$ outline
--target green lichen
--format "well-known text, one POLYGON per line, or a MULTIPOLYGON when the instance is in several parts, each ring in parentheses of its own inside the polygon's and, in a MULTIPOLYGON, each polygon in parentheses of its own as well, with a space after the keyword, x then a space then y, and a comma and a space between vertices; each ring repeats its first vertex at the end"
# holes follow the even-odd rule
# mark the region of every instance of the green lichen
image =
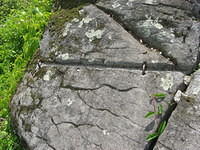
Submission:
POLYGON ((56 0, 55 5, 57 6, 55 6, 58 10, 59 8, 64 9, 70 9, 78 7, 84 5, 92 3, 94 3, 98 0, 66 0, 68 1, 64 0, 56 0))
POLYGON ((43 67, 39 69, 40 70, 36 72, 34 76, 38 78, 36 79, 42 79, 45 74, 46 74, 47 70, 47 68, 45 67, 43 67))
POLYGON ((63 2, 66 7, 64 7, 64 9, 59 10, 54 13, 51 17, 50 20, 51 20, 50 23, 51 28, 50 26, 51 31, 55 31, 57 33, 61 33, 58 31, 61 31, 63 29, 64 25, 66 22, 70 22, 72 19, 76 18, 80 19, 79 18, 85 17, 79 14, 79 10, 80 10, 85 6, 90 4, 91 2, 91 0, 83 0, 79 1, 75 0, 71 0, 63 2))
POLYGON ((76 18, 80 18, 79 10, 82 8, 80 7, 76 8, 74 8, 69 10, 65 10, 63 9, 54 13, 55 14, 51 16, 50 27, 51 32, 55 32, 58 33, 56 32, 60 33, 60 32, 64 27, 65 22, 69 22, 73 19, 76 18))

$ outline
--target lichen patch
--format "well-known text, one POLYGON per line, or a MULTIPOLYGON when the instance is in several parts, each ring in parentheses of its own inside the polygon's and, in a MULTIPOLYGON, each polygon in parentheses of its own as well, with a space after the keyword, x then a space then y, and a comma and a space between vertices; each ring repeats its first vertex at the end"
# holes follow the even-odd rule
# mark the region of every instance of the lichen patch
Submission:
POLYGON ((51 78, 51 77, 53 74, 51 70, 48 70, 44 76, 43 77, 44 82, 45 81, 49 81, 51 78))
POLYGON ((93 28, 92 30, 90 30, 84 34, 89 38, 89 40, 90 42, 96 39, 101 39, 104 32, 104 30, 96 30, 96 32, 93 28))
POLYGON ((163 77, 165 78, 161 78, 161 87, 166 91, 167 91, 172 88, 173 84, 173 76, 169 73, 165 75, 167 76, 163 77))
POLYGON ((67 23, 65 26, 64 32, 63 33, 63 37, 67 36, 68 33, 72 24, 71 23, 67 23))
POLYGON ((116 0, 112 6, 113 8, 117 8, 121 6, 116 0))
POLYGON ((80 23, 78 27, 81 28, 82 28, 83 24, 87 24, 91 21, 93 20, 93 19, 87 16, 88 17, 83 18, 80 23))
POLYGON ((157 2, 157 0, 145 0, 145 3, 148 4, 156 4, 157 2))
POLYGON ((151 18, 147 19, 142 25, 144 27, 154 26, 155 27, 158 29, 162 29, 163 27, 161 24, 156 21, 151 19, 151 18))
POLYGON ((60 54, 56 57, 62 60, 68 60, 69 58, 69 54, 67 53, 63 54, 60 54))

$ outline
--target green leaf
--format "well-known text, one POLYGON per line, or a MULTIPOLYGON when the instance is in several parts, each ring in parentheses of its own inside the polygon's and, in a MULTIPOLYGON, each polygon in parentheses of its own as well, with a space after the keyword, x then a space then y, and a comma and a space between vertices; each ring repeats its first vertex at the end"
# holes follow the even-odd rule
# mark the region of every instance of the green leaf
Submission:
POLYGON ((164 121, 163 122, 162 121, 158 130, 158 134, 161 135, 164 131, 167 125, 167 123, 168 122, 164 121))
POLYGON ((150 141, 158 137, 160 135, 157 133, 151 133, 153 134, 149 134, 146 138, 147 141, 150 141))
POLYGON ((149 112, 143 117, 148 118, 154 115, 156 113, 154 112, 149 112))
POLYGON ((166 96, 166 94, 162 93, 158 93, 151 95, 157 99, 164 99, 166 96))
POLYGON ((163 105, 161 104, 158 105, 158 110, 157 114, 160 115, 163 113, 163 105))

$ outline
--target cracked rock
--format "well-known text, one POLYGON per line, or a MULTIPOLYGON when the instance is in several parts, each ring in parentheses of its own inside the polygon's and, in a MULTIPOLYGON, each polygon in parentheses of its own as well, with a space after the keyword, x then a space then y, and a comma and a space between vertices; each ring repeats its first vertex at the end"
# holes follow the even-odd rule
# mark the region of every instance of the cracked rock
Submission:
MULTIPOLYGON (((100 0, 97 6, 107 13, 112 15, 114 19, 119 22, 136 37, 143 40, 148 46, 157 49, 162 52, 162 55, 168 58, 175 64, 177 68, 187 73, 191 73, 194 68, 195 68, 199 61, 199 45, 200 29, 200 25, 198 21, 192 16, 192 11, 193 5, 185 0, 143 0, 145 1, 137 0, 100 0)), ((194 9, 197 9, 197 3, 194 9)))
MULTIPOLYGON (((36 75, 30 83, 29 76, 26 74, 11 103, 12 113, 18 133, 25 142, 28 149, 33 150, 42 149, 46 146, 51 149, 67 150, 73 148, 77 150, 97 150, 101 149, 108 150, 129 150, 134 147, 137 149, 143 149, 147 143, 144 138, 156 129, 157 125, 152 123, 153 118, 145 119, 144 115, 153 108, 150 102, 150 95, 158 92, 168 94, 162 103, 165 111, 176 90, 183 82, 184 74, 178 72, 160 71, 147 71, 146 75, 142 75, 140 70, 131 70, 88 67, 80 67, 78 72, 77 67, 63 66, 43 66, 36 75), (43 78, 51 69, 51 76, 48 81, 43 78), (165 85, 161 83, 169 80, 168 76, 170 76, 171 84, 165 85)), ((159 122, 159 118, 156 120, 159 122)))
POLYGON ((187 97, 182 97, 181 101, 179 102, 177 107, 175 111, 173 113, 169 121, 168 127, 166 129, 163 135, 161 136, 155 149, 156 150, 162 149, 163 150, 177 150, 181 149, 182 150, 199 150, 200 148, 200 144, 199 140, 200 136, 200 106, 200 86, 199 88, 200 82, 200 71, 196 71, 198 72, 195 72, 192 78, 192 80, 189 86, 186 91, 187 97))
POLYGON ((200 93, 199 82, 199 70, 195 73, 191 79, 189 75, 199 61, 199 25, 198 16, 194 14, 193 1, 175 0, 98 0, 96 6, 92 4, 81 5, 90 2, 97 2, 93 0, 76 0, 67 2, 63 0, 58 0, 55 6, 58 10, 51 19, 42 38, 39 52, 30 65, 13 98, 10 105, 13 124, 24 144, 25 150, 143 150, 161 149, 186 150, 200 149, 198 140, 199 132, 199 97, 200 93), (171 114, 175 108, 168 126, 162 137, 149 142, 145 140, 148 135, 158 130, 162 120, 167 121, 171 114), (143 117, 149 112, 155 111, 159 109, 164 109, 154 117, 148 118, 143 117), (167 95, 162 99, 155 99, 155 95, 167 95), (182 92, 189 83, 186 93, 182 92), (179 102, 177 108, 175 110, 176 102, 179 102))
POLYGON ((50 31, 54 27, 49 27, 46 31, 44 35, 43 39, 41 43, 41 51, 40 51, 42 58, 51 62, 58 62, 62 64, 80 64, 101 65, 122 67, 133 68, 141 68, 143 63, 146 62, 148 66, 148 69, 167 70, 173 70, 174 66, 172 62, 160 55, 158 51, 152 50, 142 45, 134 38, 129 33, 110 17, 102 11, 98 9, 92 5, 90 5, 83 8, 84 16, 79 16, 79 18, 72 19, 70 22, 66 22, 62 24, 64 27, 58 31, 50 31))

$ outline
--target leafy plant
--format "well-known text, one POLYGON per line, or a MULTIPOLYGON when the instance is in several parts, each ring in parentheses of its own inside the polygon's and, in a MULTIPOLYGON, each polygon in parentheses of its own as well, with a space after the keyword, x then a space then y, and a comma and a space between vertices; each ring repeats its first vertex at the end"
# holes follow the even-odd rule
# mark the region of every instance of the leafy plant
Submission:
MULTIPOLYGON (((155 94, 154 94, 150 97, 152 97, 150 101, 153 106, 153 111, 150 111, 143 117, 147 118, 154 117, 154 121, 156 121, 157 122, 157 126, 158 124, 157 119, 159 119, 157 118, 163 114, 163 106, 162 104, 158 104, 158 102, 161 102, 166 96, 166 94, 162 93, 157 93, 155 94)), ((146 138, 147 141, 150 141, 158 137, 162 134, 166 127, 167 123, 168 122, 164 121, 159 124, 159 128, 153 133, 149 134, 146 138)))
POLYGON ((26 66, 33 55, 39 46, 39 42, 43 32, 44 28, 47 23, 51 13, 50 13, 52 1, 53 0, 0 0, 0 150, 20 150, 22 149, 19 144, 19 140, 13 131, 11 127, 9 109, 9 102, 12 96, 16 89, 18 83, 22 77, 24 73, 26 66))
POLYGON ((146 138, 147 141, 150 141, 160 136, 164 131, 167 125, 167 123, 168 122, 165 121, 161 122, 161 124, 159 126, 158 130, 156 132, 149 134, 146 138))

